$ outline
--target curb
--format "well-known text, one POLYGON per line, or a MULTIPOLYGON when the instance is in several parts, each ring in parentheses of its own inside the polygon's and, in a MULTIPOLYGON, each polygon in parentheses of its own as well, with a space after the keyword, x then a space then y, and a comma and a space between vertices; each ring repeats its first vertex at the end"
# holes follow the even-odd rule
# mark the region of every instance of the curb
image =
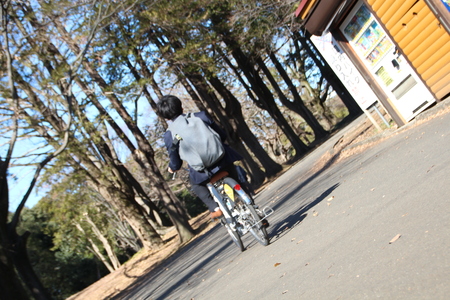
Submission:
POLYGON ((450 107, 450 96, 436 104, 432 107, 426 110, 419 114, 411 121, 403 126, 399 128, 391 129, 387 129, 368 138, 362 141, 351 145, 343 149, 347 150, 352 149, 356 147, 376 142, 383 139, 395 134, 402 132, 411 128, 415 126, 419 122, 427 119, 434 116, 439 112, 444 110, 450 107))

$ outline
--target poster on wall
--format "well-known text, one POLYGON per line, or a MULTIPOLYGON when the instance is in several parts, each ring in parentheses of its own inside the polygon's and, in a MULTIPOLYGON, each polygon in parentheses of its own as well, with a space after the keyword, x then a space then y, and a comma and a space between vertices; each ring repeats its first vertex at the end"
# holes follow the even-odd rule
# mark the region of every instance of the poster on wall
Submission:
POLYGON ((376 44, 380 41, 383 36, 383 32, 377 22, 373 21, 372 21, 370 25, 365 29, 359 38, 355 43, 356 48, 364 55, 362 56, 367 56, 368 52, 369 51, 374 48, 376 44))
POLYGON ((366 59, 372 66, 376 64, 389 50, 393 48, 393 44, 391 42, 386 36, 384 36, 374 49, 366 56, 366 59))
POLYGON ((371 14, 367 7, 363 6, 356 13, 353 17, 344 31, 345 34, 349 40, 349 41, 353 41, 358 33, 360 32, 362 28, 366 26, 366 25, 369 21, 371 16, 371 14))
POLYGON ((365 110, 372 106, 377 101, 377 97, 359 72, 347 56, 339 46, 330 33, 319 37, 317 36, 312 36, 311 40, 327 62, 361 108, 365 110))
POLYGON ((360 56, 365 58, 365 62, 372 67, 376 65, 383 57, 387 52, 394 48, 394 44, 389 40, 381 27, 375 20, 366 6, 362 5, 356 12, 355 14, 345 27, 343 32, 346 37, 360 56))

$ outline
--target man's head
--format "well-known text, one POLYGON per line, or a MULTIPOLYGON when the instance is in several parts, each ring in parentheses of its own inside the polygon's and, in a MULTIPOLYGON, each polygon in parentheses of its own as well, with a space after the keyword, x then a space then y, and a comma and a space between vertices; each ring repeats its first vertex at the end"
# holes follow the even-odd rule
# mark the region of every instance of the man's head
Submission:
POLYGON ((181 100, 177 97, 172 95, 166 95, 162 97, 161 98, 157 104, 158 114, 164 118, 167 119, 172 120, 181 115, 183 111, 182 106, 181 100))

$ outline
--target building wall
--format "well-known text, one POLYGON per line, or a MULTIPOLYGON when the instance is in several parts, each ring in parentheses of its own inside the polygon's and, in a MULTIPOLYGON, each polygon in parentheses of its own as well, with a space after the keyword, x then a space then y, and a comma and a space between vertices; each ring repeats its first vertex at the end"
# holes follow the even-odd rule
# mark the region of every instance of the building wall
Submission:
POLYGON ((375 14, 398 45, 410 63, 438 100, 448 96, 450 92, 450 35, 438 20, 424 0, 407 0, 397 1, 375 0, 366 0, 367 4, 371 7, 375 14))

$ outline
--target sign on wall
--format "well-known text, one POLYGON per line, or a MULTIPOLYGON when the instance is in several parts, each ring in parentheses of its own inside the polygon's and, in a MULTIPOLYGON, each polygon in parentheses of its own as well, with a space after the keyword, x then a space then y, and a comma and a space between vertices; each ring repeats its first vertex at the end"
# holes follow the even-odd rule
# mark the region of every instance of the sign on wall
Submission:
POLYGON ((330 33, 319 37, 317 36, 312 36, 311 40, 327 62, 358 104, 363 110, 367 109, 377 101, 377 97, 359 72, 349 58, 339 46, 330 33))

